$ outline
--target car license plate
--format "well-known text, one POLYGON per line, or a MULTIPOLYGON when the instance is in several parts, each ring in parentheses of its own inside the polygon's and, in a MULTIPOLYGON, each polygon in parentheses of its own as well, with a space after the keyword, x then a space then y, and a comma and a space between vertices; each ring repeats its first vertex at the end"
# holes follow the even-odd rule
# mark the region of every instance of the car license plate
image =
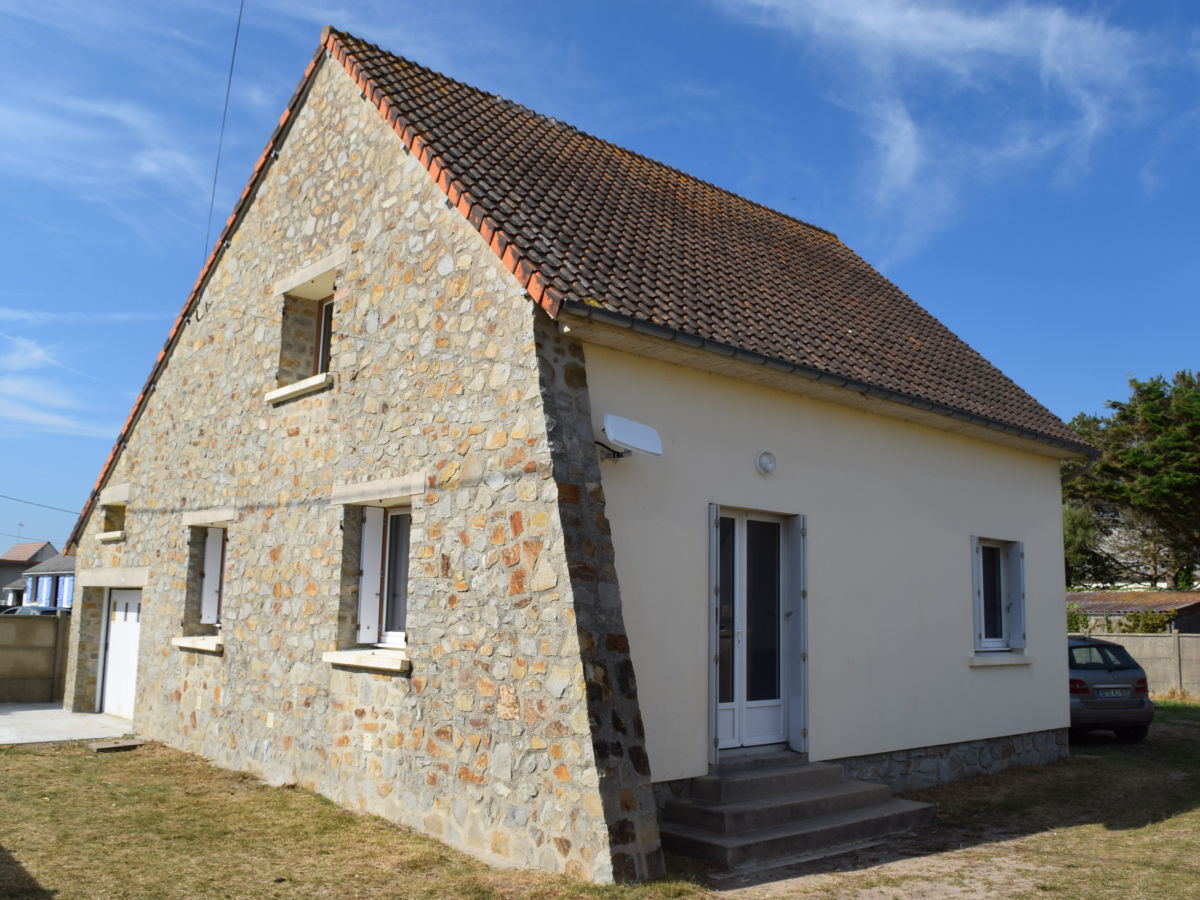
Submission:
POLYGON ((1126 698, 1129 694, 1129 688, 1120 687, 1118 688, 1097 688, 1095 691, 1097 697, 1102 698, 1126 698))

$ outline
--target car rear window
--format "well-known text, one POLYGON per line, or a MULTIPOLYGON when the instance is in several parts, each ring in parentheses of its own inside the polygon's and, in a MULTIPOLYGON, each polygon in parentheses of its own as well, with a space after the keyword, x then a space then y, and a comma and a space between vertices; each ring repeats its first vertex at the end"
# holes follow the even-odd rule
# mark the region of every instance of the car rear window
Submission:
POLYGON ((1118 646, 1087 645, 1070 647, 1070 668, 1083 669, 1133 669, 1138 667, 1136 663, 1125 648, 1118 646))

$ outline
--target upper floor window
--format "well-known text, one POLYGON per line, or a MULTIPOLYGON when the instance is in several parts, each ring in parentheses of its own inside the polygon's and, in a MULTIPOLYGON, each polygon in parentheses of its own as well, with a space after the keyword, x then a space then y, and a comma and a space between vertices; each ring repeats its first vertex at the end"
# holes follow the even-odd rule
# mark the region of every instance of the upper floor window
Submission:
POLYGON ((274 283, 272 289, 281 301, 279 352, 275 386, 266 392, 268 401, 274 403, 284 402, 324 388, 333 383, 332 368, 336 338, 336 292, 340 275, 349 258, 349 250, 346 246, 274 283))

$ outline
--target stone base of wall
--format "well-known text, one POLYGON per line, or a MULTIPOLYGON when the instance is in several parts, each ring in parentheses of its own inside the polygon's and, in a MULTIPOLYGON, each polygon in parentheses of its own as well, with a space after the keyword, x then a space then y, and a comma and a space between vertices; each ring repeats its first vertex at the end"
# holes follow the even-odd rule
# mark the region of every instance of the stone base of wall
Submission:
POLYGON ((1068 730, 1064 728, 1006 736, 824 761, 844 765, 847 778, 886 784, 897 791, 922 789, 972 776, 993 774, 1011 768, 1045 764, 1065 758, 1068 754, 1068 730))

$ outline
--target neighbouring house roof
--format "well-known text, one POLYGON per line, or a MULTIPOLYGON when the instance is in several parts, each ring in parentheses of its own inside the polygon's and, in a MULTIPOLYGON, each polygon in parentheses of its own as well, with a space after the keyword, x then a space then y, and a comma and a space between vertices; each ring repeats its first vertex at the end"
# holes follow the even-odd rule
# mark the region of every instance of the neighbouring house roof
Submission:
POLYGON ((1200 605, 1200 592, 1168 591, 1091 591, 1087 592, 1066 592, 1066 603, 1078 605, 1088 615, 1121 615, 1131 612, 1152 612, 1183 611, 1200 605))
POLYGON ((23 591, 27 585, 23 576, 9 583, 2 586, 0 590, 5 591, 23 591))
MULTIPOLYGON (((1072 430, 826 230, 795 219, 499 97, 458 82, 345 33, 329 28, 205 265, 97 481, 100 489, 185 321, 264 178, 325 52, 341 65, 459 211, 477 230, 536 302, 554 317, 564 310, 603 314, 712 343, 729 354, 743 353, 807 375, 1087 455, 1092 449, 1072 430)), ((67 545, 72 546, 96 499, 94 490, 67 545)))
POLYGON ((74 574, 76 557, 72 555, 58 554, 24 571, 24 575, 41 575, 74 574))
POLYGON ((43 548, 48 547, 53 551, 53 545, 45 541, 35 541, 15 544, 0 557, 0 563, 27 563, 35 557, 43 548))

